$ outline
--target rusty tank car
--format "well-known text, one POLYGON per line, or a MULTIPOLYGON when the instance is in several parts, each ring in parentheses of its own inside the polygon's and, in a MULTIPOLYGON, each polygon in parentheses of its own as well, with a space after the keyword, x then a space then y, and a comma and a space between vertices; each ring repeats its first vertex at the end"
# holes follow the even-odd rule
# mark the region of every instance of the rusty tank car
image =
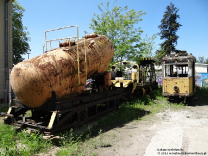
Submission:
POLYGON ((22 103, 27 106, 31 108, 36 108, 42 106, 47 100, 51 98, 51 92, 55 90, 57 100, 63 99, 66 97, 73 97, 78 95, 82 93, 85 87, 87 77, 95 73, 102 73, 107 71, 110 62, 113 56, 114 52, 113 46, 110 40, 104 36, 100 36, 94 35, 88 35, 86 41, 78 39, 76 43, 71 41, 65 41, 64 43, 60 43, 60 48, 52 49, 46 53, 28 60, 19 63, 12 68, 10 79, 12 88, 15 94, 22 103), (86 52, 86 58, 84 57, 86 52))
POLYGON ((108 71, 109 65, 114 53, 113 45, 109 39, 106 36, 94 34, 90 34, 81 39, 78 38, 78 26, 77 25, 45 31, 46 53, 31 59, 19 63, 13 68, 10 76, 12 88, 17 98, 12 100, 12 103, 5 115, 5 124, 12 124, 17 127, 32 130, 39 130, 45 133, 52 133, 61 130, 81 125, 86 122, 101 115, 118 108, 118 107, 129 99, 130 94, 145 95, 147 91, 157 88, 154 77, 155 72, 153 66, 153 60, 149 59, 144 59, 138 66, 133 63, 133 67, 138 72, 134 73, 129 73, 128 78, 129 79, 117 82, 117 77, 119 77, 119 71, 108 71), (77 27, 77 36, 51 40, 47 40, 46 33, 48 32, 73 27, 77 27), (51 41, 59 41, 59 48, 52 49, 51 41), (31 111, 31 116, 25 116, 26 111, 31 111), (50 42, 50 50, 47 49, 47 43, 50 42), (122 86, 127 82, 128 86, 122 86))
POLYGON ((194 97, 196 93, 195 84, 195 66, 196 58, 191 54, 189 54, 185 51, 176 51, 178 50, 171 52, 169 56, 167 56, 163 57, 163 65, 162 63, 163 69, 163 96, 168 97, 171 101, 171 99, 180 98, 184 100, 184 103, 186 103, 186 98, 189 97, 194 97))

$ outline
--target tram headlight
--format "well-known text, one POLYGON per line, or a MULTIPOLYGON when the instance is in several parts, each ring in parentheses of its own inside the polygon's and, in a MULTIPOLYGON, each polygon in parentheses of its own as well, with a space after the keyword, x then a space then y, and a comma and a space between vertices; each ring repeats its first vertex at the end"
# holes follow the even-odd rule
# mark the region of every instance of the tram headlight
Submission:
POLYGON ((178 86, 174 86, 174 90, 177 91, 179 90, 179 87, 178 86))

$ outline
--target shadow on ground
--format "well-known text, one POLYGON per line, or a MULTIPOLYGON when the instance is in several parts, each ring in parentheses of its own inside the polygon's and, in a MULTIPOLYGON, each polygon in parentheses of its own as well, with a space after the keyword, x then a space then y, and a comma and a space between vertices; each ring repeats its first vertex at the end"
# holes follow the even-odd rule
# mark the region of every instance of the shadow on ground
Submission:
MULTIPOLYGON (((115 128, 122 127, 126 124, 130 122, 135 120, 139 120, 143 117, 151 113, 151 112, 138 107, 142 102, 145 105, 149 103, 150 103, 150 96, 152 99, 155 95, 151 95, 146 97, 140 98, 133 98, 131 101, 124 104, 117 110, 115 110, 106 114, 83 125, 73 130, 73 136, 75 140, 81 135, 82 135, 82 140, 84 140, 87 138, 95 137, 99 135, 100 135, 101 132, 106 132, 115 128)), ((70 130, 68 129, 69 130, 64 130, 53 135, 55 135, 60 137, 56 137, 51 141, 57 146, 61 146, 59 143, 63 138, 59 136, 66 136, 69 135, 70 130)))
POLYGON ((73 135, 69 134, 70 133, 70 129, 64 130, 53 135, 57 136, 59 137, 54 137, 52 140, 53 144, 57 146, 61 146, 60 142, 62 142, 64 138, 61 136, 67 136, 71 135, 72 138, 76 141, 81 134, 81 138, 78 139, 84 140, 87 138, 91 137, 95 137, 99 135, 100 135, 101 131, 103 133, 115 128, 122 127, 126 124, 134 120, 138 120, 142 118, 144 116, 149 114, 150 112, 142 109, 136 108, 127 107, 125 108, 121 108, 118 110, 113 111, 90 122, 86 123, 80 127, 77 128, 72 131, 73 135))

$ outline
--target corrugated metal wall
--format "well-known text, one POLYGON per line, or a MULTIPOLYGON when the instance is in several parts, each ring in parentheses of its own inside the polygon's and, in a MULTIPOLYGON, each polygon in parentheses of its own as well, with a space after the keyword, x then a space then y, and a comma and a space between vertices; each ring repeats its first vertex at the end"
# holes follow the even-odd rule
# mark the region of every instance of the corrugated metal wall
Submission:
POLYGON ((5 0, 0 0, 0 112, 4 111, 8 111, 7 110, 9 103, 8 96, 9 84, 8 80, 6 83, 6 78, 5 74, 6 70, 8 70, 12 68, 12 29, 12 0, 9 1, 8 6, 8 64, 9 68, 8 69, 5 69, 5 0))
MULTIPOLYGON (((5 112, 7 111, 12 97, 11 96, 11 85, 8 83, 0 83, 0 112, 5 112)), ((5 72, 7 70, 8 70, 9 74, 10 72, 10 70, 9 69, 0 69, 0 75, 4 75, 5 76, 5 72)), ((4 80, 5 78, 4 76, 4 80)))

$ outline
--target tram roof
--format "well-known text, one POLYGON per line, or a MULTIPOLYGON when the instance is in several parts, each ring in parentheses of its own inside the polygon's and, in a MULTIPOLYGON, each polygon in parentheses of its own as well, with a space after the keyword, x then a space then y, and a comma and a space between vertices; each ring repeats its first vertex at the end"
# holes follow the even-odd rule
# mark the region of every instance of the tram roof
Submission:
POLYGON ((196 61, 196 58, 191 54, 193 53, 188 54, 187 51, 176 50, 171 52, 170 51, 170 55, 165 55, 167 56, 163 57, 163 61, 180 60, 189 59, 192 59, 196 61))
POLYGON ((140 62, 139 65, 143 65, 150 64, 156 62, 153 58, 147 57, 143 58, 140 62))
POLYGON ((192 55, 188 55, 186 56, 167 56, 163 57, 163 61, 169 61, 174 60, 178 60, 191 59, 196 61, 196 58, 192 55))

